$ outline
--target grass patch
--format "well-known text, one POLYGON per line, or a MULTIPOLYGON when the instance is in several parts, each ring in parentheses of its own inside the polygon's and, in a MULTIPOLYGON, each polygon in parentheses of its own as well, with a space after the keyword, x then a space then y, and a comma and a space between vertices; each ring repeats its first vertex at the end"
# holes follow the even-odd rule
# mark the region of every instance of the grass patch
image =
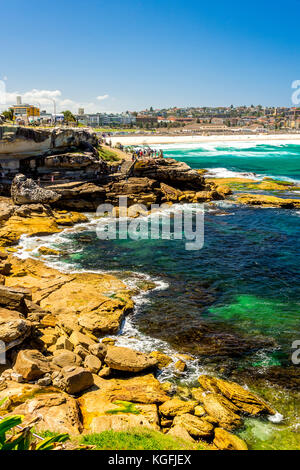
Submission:
POLYGON ((120 157, 114 152, 105 148, 101 147, 99 147, 98 150, 99 158, 106 161, 111 162, 115 162, 120 161, 120 157))
POLYGON ((205 444, 201 445, 197 443, 193 444, 161 433, 153 430, 137 428, 130 431, 124 432, 107 431, 97 434, 91 434, 82 436, 80 443, 86 445, 94 445, 97 450, 187 450, 191 449, 196 450, 205 450, 205 444))

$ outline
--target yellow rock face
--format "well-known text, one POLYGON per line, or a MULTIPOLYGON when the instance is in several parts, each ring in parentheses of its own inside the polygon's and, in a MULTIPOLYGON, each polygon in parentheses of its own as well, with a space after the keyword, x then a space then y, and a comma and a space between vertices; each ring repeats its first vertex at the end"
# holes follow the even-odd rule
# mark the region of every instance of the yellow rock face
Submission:
POLYGON ((191 401, 185 401, 179 399, 179 398, 176 398, 169 400, 162 404, 159 408, 160 413, 165 417, 168 418, 178 416, 182 414, 189 413, 193 413, 194 409, 195 409, 196 403, 191 401))
POLYGON ((160 370, 161 369, 168 366, 172 361, 172 359, 167 355, 159 351, 154 351, 150 353, 150 356, 155 358, 158 362, 158 366, 160 370))
POLYGON ((47 235, 54 233, 56 233, 60 231, 54 218, 44 217, 37 217, 25 218, 21 217, 13 216, 0 228, 0 246, 9 246, 18 243, 21 235, 25 234, 30 236, 47 235))
POLYGON ((247 204, 251 205, 276 207, 285 208, 300 208, 300 199, 286 199, 273 196, 266 195, 250 194, 243 194, 238 197, 237 201, 242 204, 247 204))

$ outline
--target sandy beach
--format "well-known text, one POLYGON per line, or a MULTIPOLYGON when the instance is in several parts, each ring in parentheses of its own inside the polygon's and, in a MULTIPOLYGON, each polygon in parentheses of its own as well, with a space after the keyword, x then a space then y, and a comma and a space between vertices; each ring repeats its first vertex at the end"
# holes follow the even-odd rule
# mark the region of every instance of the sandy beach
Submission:
POLYGON ((221 143, 226 142, 248 142, 267 141, 265 142, 274 141, 295 141, 300 143, 300 134, 272 134, 268 135, 264 134, 250 135, 252 136, 244 135, 233 135, 213 135, 208 136, 198 135, 167 136, 169 135, 162 136, 160 135, 157 136, 153 135, 136 136, 132 135, 128 136, 119 136, 111 137, 112 144, 120 143, 124 145, 146 145, 169 144, 194 143, 211 142, 217 142, 221 143))

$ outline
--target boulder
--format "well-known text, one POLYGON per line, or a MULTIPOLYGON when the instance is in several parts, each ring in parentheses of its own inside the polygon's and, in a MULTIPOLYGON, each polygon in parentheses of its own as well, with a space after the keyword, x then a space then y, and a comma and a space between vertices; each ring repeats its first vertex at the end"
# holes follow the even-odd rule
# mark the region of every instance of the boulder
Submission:
POLYGON ((164 391, 159 381, 151 374, 147 374, 134 377, 124 378, 110 378, 109 381, 98 376, 94 376, 95 387, 96 385, 99 390, 85 394, 84 397, 90 397, 92 393, 94 400, 103 399, 112 402, 119 400, 145 404, 160 404, 170 399, 164 391))
POLYGON ((215 436, 213 442, 213 443, 218 449, 223 450, 248 450, 247 444, 241 439, 239 437, 232 434, 221 428, 215 428, 215 436))
POLYGON ((105 359, 105 363, 112 369, 123 371, 134 372, 139 372, 144 370, 150 368, 157 366, 157 360, 149 355, 124 347, 108 346, 106 355, 105 359))
POLYGON ((6 351, 22 343, 29 335, 31 331, 31 326, 29 322, 23 318, 19 312, 11 310, 0 308, 0 341, 4 342, 6 351))
POLYGON ((23 313, 27 312, 25 301, 25 299, 31 300, 31 293, 28 289, 13 287, 0 286, 0 307, 4 307, 8 309, 16 310, 23 313))
POLYGON ((228 400, 220 394, 208 393, 203 393, 202 400, 203 406, 208 415, 209 415, 216 419, 220 426, 226 429, 230 430, 238 427, 242 425, 242 421, 238 415, 239 409, 228 400))
POLYGON ((78 331, 73 331, 73 332, 69 338, 69 340, 73 345, 75 347, 79 345, 87 349, 89 348, 89 346, 93 345, 95 342, 92 338, 78 331))
POLYGON ((36 350, 21 350, 17 355, 16 361, 14 365, 14 369, 17 373, 21 374, 25 381, 30 381, 35 380, 50 372, 50 367, 49 360, 38 351, 36 350))
POLYGON ((187 369, 187 366, 185 362, 181 360, 178 360, 175 364, 175 368, 177 371, 182 373, 183 372, 187 369))
POLYGON ((52 384, 72 395, 79 393, 91 387, 94 383, 93 376, 91 372, 81 367, 72 366, 74 367, 65 367, 59 375, 55 377, 52 384))
POLYGON ((188 414, 183 414, 175 417, 173 423, 174 426, 179 425, 185 428, 188 433, 194 438, 210 438, 213 434, 213 430, 214 428, 212 424, 200 418, 193 415, 186 413, 188 414))
POLYGON ((44 431, 48 431, 56 433, 67 433, 72 435, 81 433, 82 427, 80 420, 79 408, 74 398, 70 397, 63 393, 59 393, 38 393, 32 399, 28 399, 22 404, 14 409, 13 414, 22 414, 25 416, 22 424, 24 426, 32 420, 36 418, 39 418, 35 427, 36 432, 44 431))
POLYGON ((104 360, 107 353, 107 346, 103 343, 96 343, 88 347, 91 354, 97 357, 102 361, 104 360))
POLYGON ((239 411, 248 414, 256 416, 262 414, 269 414, 274 415, 276 412, 266 403, 258 397, 235 382, 231 382, 203 375, 204 376, 200 376, 198 380, 201 386, 206 390, 208 390, 221 393, 223 395, 231 402, 236 406, 239 411))
POLYGON ((169 400, 162 404, 159 408, 159 412, 165 417, 169 418, 188 413, 193 413, 195 408, 196 404, 195 402, 188 401, 184 401, 178 398, 174 398, 170 400, 169 400))
POLYGON ((97 374, 101 368, 102 366, 101 360, 97 357, 93 355, 87 355, 85 358, 84 363, 84 367, 94 374, 97 374))
POLYGON ((65 350, 63 351, 59 350, 54 352, 56 353, 53 358, 52 363, 56 366, 63 368, 75 365, 75 364, 80 365, 82 361, 80 357, 71 351, 65 350))
POLYGON ((161 369, 168 366, 171 362, 172 364, 172 358, 165 354, 159 351, 154 351, 150 353, 150 356, 156 359, 158 364, 158 368, 161 369))
POLYGON ((73 351, 74 347, 73 345, 67 336, 61 336, 57 339, 56 344, 56 350, 64 350, 73 351))
POLYGON ((17 174, 12 183, 11 190, 11 194, 13 202, 18 205, 27 204, 37 204, 35 203, 47 204, 55 202, 61 197, 59 194, 51 190, 43 189, 36 183, 31 179, 22 174, 17 174))

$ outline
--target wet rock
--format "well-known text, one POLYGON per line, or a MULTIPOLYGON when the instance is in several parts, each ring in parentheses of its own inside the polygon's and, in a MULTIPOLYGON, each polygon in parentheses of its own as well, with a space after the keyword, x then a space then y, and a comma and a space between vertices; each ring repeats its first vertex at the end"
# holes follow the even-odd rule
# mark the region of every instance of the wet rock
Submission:
POLYGON ((204 375, 200 376, 198 380, 201 386, 206 390, 218 391, 223 395, 231 402, 241 411, 250 415, 269 414, 274 415, 275 411, 266 403, 258 397, 249 391, 234 382, 230 382, 223 380, 215 378, 209 377, 204 375))
POLYGON ((220 426, 224 428, 229 430, 234 429, 242 425, 242 421, 238 415, 239 409, 228 400, 220 394, 208 393, 203 393, 202 400, 203 406, 208 415, 209 415, 216 419, 220 426))
POLYGON ((51 190, 47 190, 40 187, 31 179, 22 174, 17 174, 12 183, 11 190, 11 194, 13 202, 18 205, 27 204, 34 204, 38 203, 45 204, 56 202, 61 196, 55 192, 51 190))
POLYGON ((171 362, 172 364, 172 358, 171 358, 167 355, 159 351, 154 351, 150 353, 150 356, 156 359, 158 364, 158 368, 161 369, 168 366, 171 362))
POLYGON ((128 348, 112 346, 108 346, 107 351, 105 358, 105 363, 112 369, 123 371, 134 372, 139 372, 149 368, 157 367, 157 360, 149 355, 128 348))
POLYGON ((175 368, 177 371, 182 373, 183 372, 187 369, 187 366, 185 362, 181 360, 180 360, 175 363, 175 368))

